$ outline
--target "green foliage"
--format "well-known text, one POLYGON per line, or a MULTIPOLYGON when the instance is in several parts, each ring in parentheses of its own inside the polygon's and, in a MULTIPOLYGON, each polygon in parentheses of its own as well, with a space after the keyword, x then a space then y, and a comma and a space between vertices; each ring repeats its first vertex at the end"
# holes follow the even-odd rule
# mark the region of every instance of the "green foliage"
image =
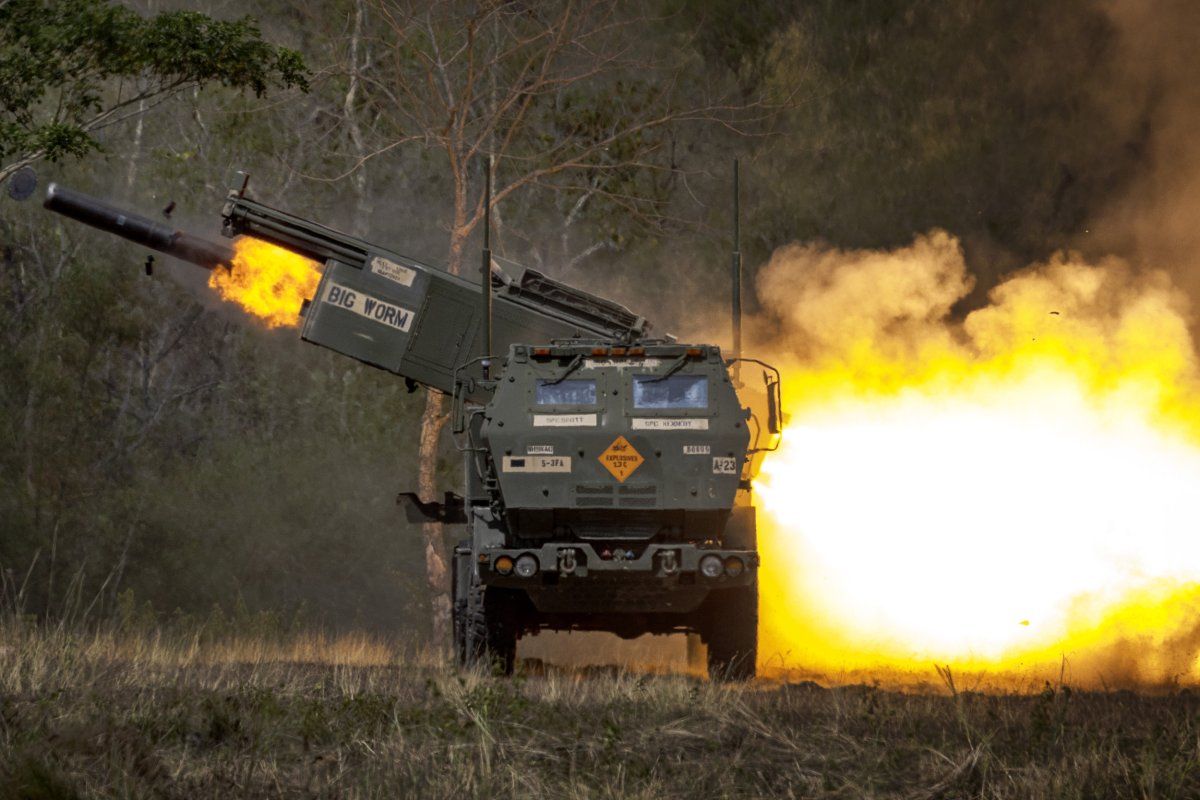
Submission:
MULTIPOLYGON (((106 275, 69 258, 53 266, 23 250, 18 250, 0 282, 0 325, 7 357, 0 360, 0 412, 10 449, 0 465, 4 472, 0 493, 0 507, 5 511, 7 536, 0 538, 0 558, 11 568, 13 550, 33 546, 32 530, 57 531, 78 499, 97 490, 101 464, 119 473, 122 461, 110 462, 108 457, 128 432, 119 397, 112 394, 105 382, 111 377, 108 349, 125 346, 139 335, 138 312, 125 302, 129 284, 120 274, 106 275)), ((94 520, 99 528, 106 524, 105 515, 94 520)), ((53 535, 44 541, 47 546, 56 545, 53 535)))
POLYGON ((776 100, 790 104, 777 138, 762 154, 761 171, 750 180, 761 194, 751 229, 765 232, 770 246, 794 239, 823 239, 842 246, 891 247, 932 226, 947 229, 974 244, 983 243, 1013 254, 1016 267, 1065 243, 1112 192, 1130 169, 1129 130, 1111 112, 1115 38, 1103 4, 1092 0, 1046 5, 1012 1, 965 4, 947 0, 847 4, 830 0, 812 4, 776 39, 776 68, 768 81, 776 100))
MULTIPOLYGON (((79 228, 68 229, 87 243, 84 250, 56 240, 40 228, 28 242, 14 241, 0 283, 0 431, 8 445, 0 451, 0 570, 11 570, 1 604, 52 617, 88 616, 95 623, 112 613, 125 622, 158 618, 175 608, 196 616, 221 606, 238 622, 268 610, 290 617, 307 606, 311 623, 425 630, 423 614, 398 615, 400 607, 422 607, 409 599, 423 566, 418 546, 407 547, 400 515, 392 500, 412 459, 415 409, 399 380, 317 349, 299 347, 294 330, 269 334, 235 312, 206 310, 176 284, 140 277, 121 245, 79 228)), ((37 218, 46 228, 61 224, 46 214, 37 218)))
POLYGON ((79 157, 99 146, 93 132, 187 87, 214 83, 263 95, 271 86, 307 88, 306 68, 299 53, 264 42, 255 20, 217 21, 195 12, 171 12, 145 18, 126 7, 102 0, 8 0, 0 5, 0 162, 44 157, 52 161, 70 156, 79 157))
POLYGON ((690 38, 692 45, 708 64, 736 75, 747 90, 757 87, 772 69, 771 57, 774 43, 779 32, 787 27, 802 10, 802 4, 780 0, 763 0, 753 3, 745 3, 738 0, 669 0, 664 3, 666 16, 674 20, 690 38))

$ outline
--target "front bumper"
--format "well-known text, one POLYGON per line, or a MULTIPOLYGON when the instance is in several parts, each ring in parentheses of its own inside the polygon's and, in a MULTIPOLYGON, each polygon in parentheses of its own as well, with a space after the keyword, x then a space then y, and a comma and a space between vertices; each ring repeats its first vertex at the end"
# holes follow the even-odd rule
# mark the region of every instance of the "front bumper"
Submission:
POLYGON ((475 553, 475 568, 482 584, 523 591, 539 614, 536 628, 608 630, 624 636, 698 629, 694 615, 714 591, 754 585, 757 580, 759 557, 757 551, 703 548, 692 544, 647 544, 639 555, 617 550, 612 545, 574 541, 549 543, 537 548, 488 548, 475 553), (523 576, 516 569, 522 559, 533 559, 538 569, 523 576), (720 574, 704 574, 703 564, 713 565, 713 558, 723 566, 720 574))
POLYGON ((517 588, 529 588, 567 581, 606 580, 653 580, 660 583, 704 586, 720 588, 748 585, 756 579, 760 559, 756 551, 702 548, 692 544, 670 543, 646 545, 640 554, 618 547, 581 542, 553 542, 534 548, 491 548, 478 553, 476 566, 483 584, 517 588), (533 574, 522 575, 518 565, 528 567, 531 559, 537 564, 533 574), (719 574, 711 574, 714 557, 722 565, 719 574), (709 567, 708 574, 702 569, 702 564, 709 567))

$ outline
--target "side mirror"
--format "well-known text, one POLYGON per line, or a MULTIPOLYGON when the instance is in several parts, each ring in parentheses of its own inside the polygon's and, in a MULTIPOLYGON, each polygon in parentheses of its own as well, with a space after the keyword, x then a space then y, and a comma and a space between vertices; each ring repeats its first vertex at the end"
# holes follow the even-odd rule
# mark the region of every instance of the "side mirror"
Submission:
POLYGON ((763 375, 768 405, 768 413, 767 426, 769 434, 776 435, 781 434, 782 428, 780 418, 781 399, 780 394, 780 381, 778 377, 764 371, 763 375))
POLYGON ((474 390, 474 382, 470 378, 460 379, 456 377, 456 381, 452 398, 451 423, 451 432, 456 435, 464 432, 466 428, 465 396, 474 390))

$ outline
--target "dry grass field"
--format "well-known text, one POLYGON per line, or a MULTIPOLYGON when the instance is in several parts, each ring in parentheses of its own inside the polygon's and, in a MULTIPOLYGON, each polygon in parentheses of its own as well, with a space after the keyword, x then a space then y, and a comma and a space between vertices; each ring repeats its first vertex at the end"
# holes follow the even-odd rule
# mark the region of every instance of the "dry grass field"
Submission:
POLYGON ((160 634, 79 633, 10 623, 0 626, 0 798, 149 797, 680 798, 744 797, 821 798, 1200 798, 1200 702, 1187 690, 1169 694, 1091 693, 1048 684, 1038 693, 987 694, 958 691, 936 672, 924 692, 899 692, 863 685, 836 687, 763 681, 748 685, 716 685, 693 677, 613 669, 552 669, 528 662, 512 680, 453 668, 436 659, 361 637, 207 640, 160 634))

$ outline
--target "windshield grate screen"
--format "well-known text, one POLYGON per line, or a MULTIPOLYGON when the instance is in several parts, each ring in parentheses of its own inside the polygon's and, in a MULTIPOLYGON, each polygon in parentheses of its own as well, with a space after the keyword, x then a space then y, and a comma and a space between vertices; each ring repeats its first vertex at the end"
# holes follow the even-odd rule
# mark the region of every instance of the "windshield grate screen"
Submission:
POLYGON ((640 409, 701 409, 708 407, 708 380, 706 376, 677 375, 665 377, 647 375, 634 377, 633 390, 633 399, 634 407, 640 409))
POLYGON ((596 381, 583 379, 555 381, 539 380, 536 387, 536 405, 594 405, 596 401, 596 381))

